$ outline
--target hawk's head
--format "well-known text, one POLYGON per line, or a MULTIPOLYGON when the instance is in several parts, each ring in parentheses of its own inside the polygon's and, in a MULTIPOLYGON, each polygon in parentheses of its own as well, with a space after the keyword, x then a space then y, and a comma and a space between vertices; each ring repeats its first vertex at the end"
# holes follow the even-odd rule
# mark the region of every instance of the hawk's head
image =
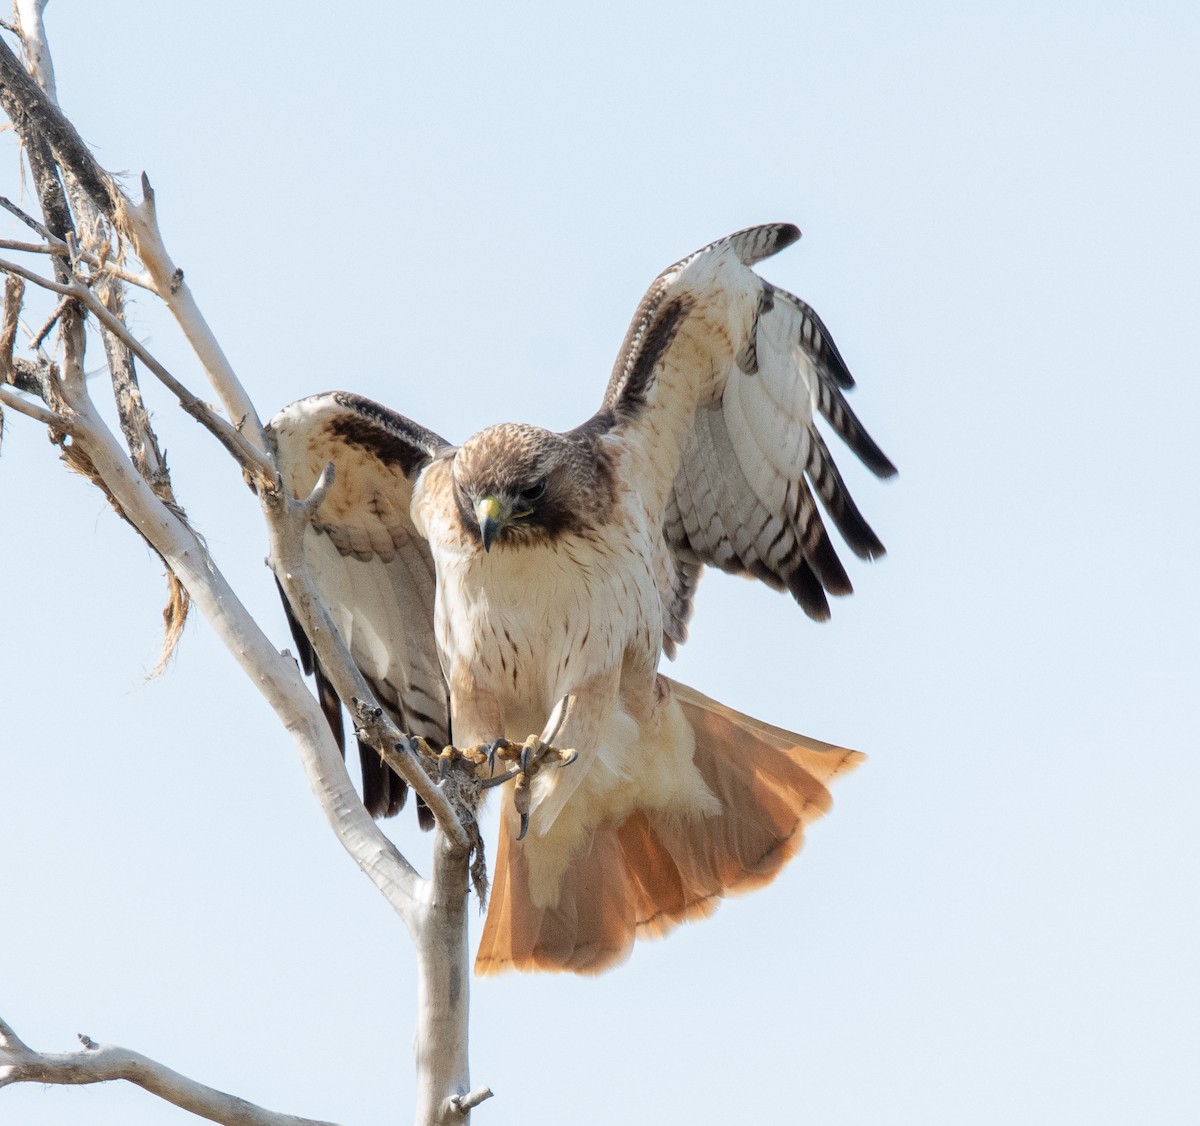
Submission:
POLYGON ((500 424, 481 431, 462 445, 453 458, 453 476, 460 519, 464 531, 490 551, 494 544, 509 546, 531 546, 571 532, 578 533, 605 516, 612 502, 611 480, 604 461, 597 458, 597 450, 574 434, 558 434, 525 424, 500 424))

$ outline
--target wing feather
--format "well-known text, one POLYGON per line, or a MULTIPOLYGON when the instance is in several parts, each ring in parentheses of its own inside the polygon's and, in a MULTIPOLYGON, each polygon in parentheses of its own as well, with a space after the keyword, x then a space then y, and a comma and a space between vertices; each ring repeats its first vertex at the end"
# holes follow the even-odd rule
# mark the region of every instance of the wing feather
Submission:
MULTIPOLYGON (((355 662, 401 730, 441 746, 451 742, 449 694, 437 655, 434 628, 435 579, 431 552, 409 517, 413 484, 424 466, 448 445, 443 439, 384 407, 356 395, 334 392, 303 399, 280 412, 268 425, 286 487, 296 495, 307 495, 326 464, 334 464, 334 481, 305 536, 304 549, 311 574, 355 662)), ((405 801, 405 784, 368 748, 360 746, 365 804, 374 817, 394 814, 405 801)), ((340 707, 311 649, 288 612, 305 669, 316 674, 323 708, 340 745, 343 741, 340 707)), ((429 821, 427 810, 421 809, 423 825, 429 821)))
POLYGON ((668 652, 682 639, 678 624, 687 620, 702 565, 708 564, 789 590, 810 616, 821 619, 829 616, 828 595, 850 594, 852 585, 822 518, 822 507, 851 550, 862 559, 879 558, 885 549, 855 503, 816 424, 819 415, 875 475, 888 478, 896 470, 850 408, 843 392, 855 386, 853 377, 824 323, 804 301, 763 281, 749 267, 797 240, 800 231, 788 224, 774 224, 738 232, 675 263, 655 280, 640 304, 619 353, 600 413, 587 425, 625 447, 627 476, 652 513, 660 512, 667 549, 675 556, 675 566, 658 569, 669 578, 661 586, 668 652))

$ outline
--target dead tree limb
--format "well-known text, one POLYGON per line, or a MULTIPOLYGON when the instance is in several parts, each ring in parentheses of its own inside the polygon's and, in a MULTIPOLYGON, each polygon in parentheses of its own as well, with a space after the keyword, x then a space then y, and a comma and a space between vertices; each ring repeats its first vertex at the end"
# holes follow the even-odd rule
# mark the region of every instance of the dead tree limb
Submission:
MULTIPOLYGON (((143 411, 132 365, 134 356, 175 394, 184 410, 207 427, 237 462, 259 496, 271 546, 271 562, 330 679, 348 704, 353 697, 379 709, 309 580, 302 547, 312 502, 287 496, 257 412, 221 350, 162 240, 148 179, 142 176, 143 200, 136 204, 94 159, 53 100, 52 67, 40 20, 45 0, 21 0, 18 11, 36 81, 5 42, 0 39, 0 103, 22 139, 46 222, 35 227, 45 237, 52 279, 15 262, 0 262, 0 269, 63 297, 56 319, 62 362, 42 364, 37 379, 18 382, 10 351, 0 402, 49 428, 70 463, 87 475, 155 551, 278 715, 295 741, 312 790, 342 845, 393 906, 413 938, 419 967, 417 1029, 418 1123, 461 1123, 486 1095, 470 1088, 467 1055, 469 975, 466 921, 469 855, 473 843, 444 785, 436 782, 415 755, 395 753, 404 736, 386 718, 373 736, 381 752, 431 808, 436 818, 431 875, 424 880, 367 815, 351 784, 323 715, 294 662, 267 638, 225 579, 163 482, 164 463, 143 411), (225 418, 189 391, 134 338, 123 321, 119 274, 106 267, 129 257, 141 261, 148 284, 174 314, 225 410, 225 418), (118 397, 124 443, 102 421, 83 377, 88 312, 100 326, 118 397)), ((32 1078, 11 1056, 28 1050, 11 1036, 6 1082, 32 1078)), ((111 1049, 111 1058, 128 1062, 134 1054, 111 1049)))
POLYGON ((274 1112, 195 1081, 139 1053, 117 1046, 97 1044, 88 1037, 80 1035, 82 1050, 69 1053, 42 1053, 30 1049, 4 1021, 0 1019, 0 1087, 21 1082, 34 1082, 44 1084, 83 1085, 121 1080, 132 1083, 185 1110, 226 1126, 336 1126, 330 1123, 274 1112))

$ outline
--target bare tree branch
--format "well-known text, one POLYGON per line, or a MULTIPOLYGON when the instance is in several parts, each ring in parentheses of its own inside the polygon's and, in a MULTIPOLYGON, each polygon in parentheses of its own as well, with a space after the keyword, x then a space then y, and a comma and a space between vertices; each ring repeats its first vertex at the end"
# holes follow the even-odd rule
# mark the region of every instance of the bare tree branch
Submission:
MULTIPOLYGON (((72 259, 71 248, 53 236, 40 224, 33 220, 7 198, 0 196, 0 206, 35 228, 46 240, 42 243, 31 243, 18 240, 0 239, 0 249, 72 259)), ((88 265, 95 273, 97 281, 103 278, 113 278, 155 293, 153 282, 148 275, 135 273, 118 264, 107 255, 101 256, 84 247, 76 247, 75 259, 88 265)))
POLYGON ((37 77, 42 88, 53 102, 57 103, 57 89, 52 59, 45 36, 43 16, 48 0, 14 0, 14 12, 17 22, 17 29, 29 64, 30 72, 37 77))
MULTIPOLYGON (((167 253, 158 228, 153 195, 147 177, 142 176, 143 202, 137 205, 123 191, 112 176, 99 166, 71 123, 30 76, 7 44, 0 40, 0 103, 23 138, 37 135, 77 180, 80 188, 126 240, 146 268, 156 292, 171 311, 187 337, 231 419, 260 450, 266 447, 262 426, 253 405, 198 308, 178 268, 167 253)), ((50 222, 51 231, 64 238, 50 222)))
MULTIPOLYGON (((0 262, 0 268, 59 294, 76 299, 125 342, 176 395, 184 408, 218 437, 258 485, 272 533, 287 511, 275 502, 283 496, 272 461, 186 389, 109 312, 90 289, 75 278, 51 281, 13 262, 0 262)), ((5 44, 0 41, 0 100, 20 130, 23 123, 34 122, 46 132, 56 155, 120 230, 127 225, 129 202, 106 172, 98 166, 73 128, 24 73, 5 44)), ((84 392, 71 396, 77 444, 96 462, 95 452, 103 450, 110 472, 96 464, 98 478, 111 486, 113 473, 124 483, 119 454, 109 447, 111 440, 84 392)), ((422 771, 410 772, 415 790, 427 792, 431 805, 442 813, 456 852, 468 845, 450 805, 422 771)), ((288 560, 284 581, 305 573, 300 545, 305 514, 298 512, 291 517, 292 533, 278 538, 285 545, 282 554, 273 542, 273 554, 288 560)), ((353 693, 372 701, 373 696, 340 643, 323 660, 331 668, 346 666, 344 696, 353 693)), ((189 555, 188 550, 161 544, 148 530, 161 526, 161 521, 133 521, 145 537, 174 565, 174 555, 189 555)), ((327 644, 323 639, 338 637, 323 607, 319 609, 326 619, 318 624, 307 622, 320 646, 327 644)), ((65 212, 49 225, 49 237, 65 243, 71 217, 65 212)), ((153 226, 153 194, 143 176, 147 199, 141 209, 143 220, 153 226)), ((179 290, 179 276, 172 275, 165 289, 179 290)), ((153 228, 154 245, 161 248, 157 227, 153 228)), ((122 508, 121 490, 112 490, 122 508)), ((415 873, 405 860, 404 865, 415 879, 415 873)), ((245 395, 234 379, 236 393, 245 395)), ((216 572, 209 561, 208 573, 216 572)), ((258 423, 252 408, 249 415, 258 423)))
POLYGON ((68 431, 69 420, 31 400, 20 396, 7 386, 0 385, 0 402, 21 414, 43 424, 50 429, 68 431))
MULTIPOLYGON (((115 507, 163 559, 293 736, 313 793, 343 846, 399 913, 416 946, 418 966, 417 1061, 419 1124, 461 1123, 487 1094, 470 1088, 467 1052, 469 965, 467 948, 468 854, 478 838, 473 819, 466 828, 444 783, 438 785, 415 755, 395 751, 403 735, 387 720, 372 737, 378 748, 435 812, 431 876, 425 881, 371 820, 354 790, 323 715, 294 661, 278 652, 251 617, 177 507, 155 484, 155 454, 138 451, 139 434, 125 431, 133 460, 96 412, 83 375, 83 310, 91 311, 110 338, 144 363, 177 397, 184 409, 218 437, 256 487, 271 538, 271 562, 341 699, 361 698, 374 710, 377 705, 309 580, 302 547, 313 498, 298 501, 286 495, 259 419, 162 243, 149 182, 143 175, 143 201, 136 205, 96 162, 73 128, 0 40, 0 103, 22 136, 46 220, 45 227, 24 217, 52 248, 53 281, 11 261, 0 268, 66 298, 60 308, 61 370, 47 361, 33 387, 47 406, 24 400, 11 386, 0 386, 0 401, 48 426, 70 463, 101 487, 115 507), (140 260, 154 289, 176 317, 232 421, 227 421, 175 379, 128 331, 108 281, 110 241, 102 226, 86 221, 83 240, 76 238, 71 206, 79 217, 95 207, 140 260)), ((35 70, 49 62, 39 19, 46 0, 21 0, 21 27, 34 27, 35 70)), ((124 1060, 159 1067, 122 1050, 94 1048, 71 1058, 124 1060)), ((30 1051, 13 1036, 2 1046, 10 1063, 28 1062, 30 1051)), ((6 378, 16 386, 17 364, 10 351, 6 378)), ((3 1081, 34 1078, 8 1068, 3 1081)), ((241 1122, 302 1120, 217 1118, 241 1122)), ((122 362, 109 350, 110 368, 122 362)))
POLYGON ((2 207, 28 226, 46 240, 48 244, 57 249, 58 240, 54 237, 44 225, 13 203, 8 198, 0 196, 0 207, 2 207))
POLYGON ((68 1053, 41 1053, 30 1049, 4 1021, 0 1019, 0 1087, 20 1082, 79 1085, 125 1080, 185 1110, 226 1126, 335 1126, 331 1123, 274 1112, 190 1079, 143 1055, 121 1047, 97 1044, 87 1037, 79 1036, 84 1050, 68 1053))
POLYGON ((270 480, 275 474, 273 463, 262 451, 245 439, 241 431, 219 415, 206 403, 195 395, 149 352, 108 309, 90 287, 74 279, 64 282, 52 281, 21 265, 7 260, 0 260, 0 270, 76 301, 95 315, 107 329, 133 352, 176 397, 185 411, 208 429, 235 458, 241 467, 255 478, 270 480))
MULTIPOLYGON (((108 325, 101 332, 120 422, 133 464, 160 497, 186 522, 186 516, 175 495, 167 464, 145 408, 130 346, 108 325)), ((116 322, 123 323, 124 294, 120 282, 103 269, 110 246, 110 235, 100 208, 91 199, 70 167, 61 169, 70 208, 76 218, 78 240, 68 237, 65 249, 58 243, 53 249, 69 254, 73 274, 80 256, 100 265, 101 273, 95 281, 95 300, 102 304, 116 322)), ((52 57, 46 40, 43 15, 47 0, 16 0, 14 7, 21 30, 21 39, 30 73, 52 104, 58 105, 52 57)), ((169 660, 186 624, 190 602, 187 591, 168 567, 168 603, 164 611, 164 641, 160 660, 153 673, 161 671, 169 660)), ((70 308, 64 299, 41 332, 35 336, 32 347, 38 347, 57 319, 70 308)))
POLYGON ((47 243, 29 243, 16 240, 0 239, 0 249, 11 250, 25 253, 46 254, 64 254, 67 252, 47 243))
MULTIPOLYGON (((51 256, 55 276, 60 286, 72 282, 75 266, 76 231, 68 197, 74 195, 77 211, 85 221, 90 242, 96 243, 100 216, 75 179, 63 178, 45 135, 28 130, 29 120, 13 116, 13 122, 20 134, 46 218, 46 232, 56 253, 51 256)), ((29 59, 31 75, 22 75, 20 84, 28 94, 39 94, 38 80, 52 103, 54 96, 53 70, 41 20, 46 0, 20 0, 16 7, 24 48, 29 59)), ((63 383, 78 390, 84 387, 83 355, 86 344, 80 307, 75 294, 66 294, 49 320, 33 339, 35 349, 58 322, 66 351, 63 367, 63 383)), ((166 468, 144 410, 127 428, 137 439, 131 446, 138 469, 152 481, 155 488, 183 519, 183 513, 174 498, 166 468), (147 448, 154 449, 154 466, 150 466, 144 454, 147 448)), ((189 607, 186 591, 168 569, 168 603, 165 611, 164 650, 158 667, 164 666, 182 631, 189 607)), ((93 471, 85 450, 60 441, 67 464, 86 475, 113 500, 112 493, 93 471)), ((132 376, 132 360, 121 361, 122 348, 103 332, 106 347, 115 362, 111 365, 115 384, 121 375, 132 376)), ((51 408, 63 413, 55 394, 55 380, 43 379, 41 388, 51 408)), ((11 86, 0 83, 0 104, 10 111, 17 108, 11 86)), ((0 43, 0 54, 12 55, 5 44, 0 43)), ((124 413, 123 424, 131 419, 128 408, 124 413)), ((140 396, 123 402, 140 404, 140 396)))
POLYGON ((0 326, 0 376, 5 383, 13 383, 15 376, 13 357, 20 314, 25 288, 23 279, 9 275, 6 279, 2 319, 0 326))

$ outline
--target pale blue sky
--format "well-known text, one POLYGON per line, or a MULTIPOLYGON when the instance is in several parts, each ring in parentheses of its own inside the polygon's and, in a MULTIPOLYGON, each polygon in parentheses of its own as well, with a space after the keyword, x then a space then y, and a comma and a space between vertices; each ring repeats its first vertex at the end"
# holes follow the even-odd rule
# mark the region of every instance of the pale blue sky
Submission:
MULTIPOLYGON (((901 471, 886 485, 839 456, 858 501, 891 552, 882 563, 850 567, 858 591, 818 627, 780 595, 718 574, 702 582, 692 639, 671 674, 739 709, 870 754, 782 878, 594 980, 512 977, 475 983, 472 1076, 498 1093, 475 1114, 480 1124, 779 1121, 828 1124, 1190 1123, 1200 1119, 1198 749, 1191 715, 1200 665, 1197 507, 1200 10, 1194 4, 814 5, 610 4, 584 13, 560 5, 290 6, 54 0, 48 14, 63 104, 108 167, 151 175, 169 245, 263 415, 306 393, 339 386, 375 397, 454 440, 501 418, 570 427, 594 410, 628 318, 657 270, 713 238, 758 221, 795 220, 806 237, 762 272, 818 309, 860 382, 851 402, 901 471)), ((163 586, 159 565, 80 480, 67 477, 36 427, 10 415, 0 466, 0 669, 6 689, 0 761, 0 1012, 35 1046, 62 1051, 77 1031, 138 1049, 200 1079, 280 1110, 370 1126, 411 1118, 412 961, 402 927, 325 828, 287 738, 203 621, 193 621, 169 674, 151 683, 163 586)), ((181 496, 223 567, 282 647, 289 643, 268 572, 256 506, 230 462, 155 389, 148 389, 181 496)), ((49 1126, 181 1123, 185 1115, 132 1088, 0 1091, 0 1123, 49 1126)), ((198 391, 201 379, 170 325, 139 298, 137 330, 198 391)), ((11 138, 0 156, 0 192, 21 192, 11 138)), ((388 828, 421 865, 425 845, 407 819, 388 828)))

